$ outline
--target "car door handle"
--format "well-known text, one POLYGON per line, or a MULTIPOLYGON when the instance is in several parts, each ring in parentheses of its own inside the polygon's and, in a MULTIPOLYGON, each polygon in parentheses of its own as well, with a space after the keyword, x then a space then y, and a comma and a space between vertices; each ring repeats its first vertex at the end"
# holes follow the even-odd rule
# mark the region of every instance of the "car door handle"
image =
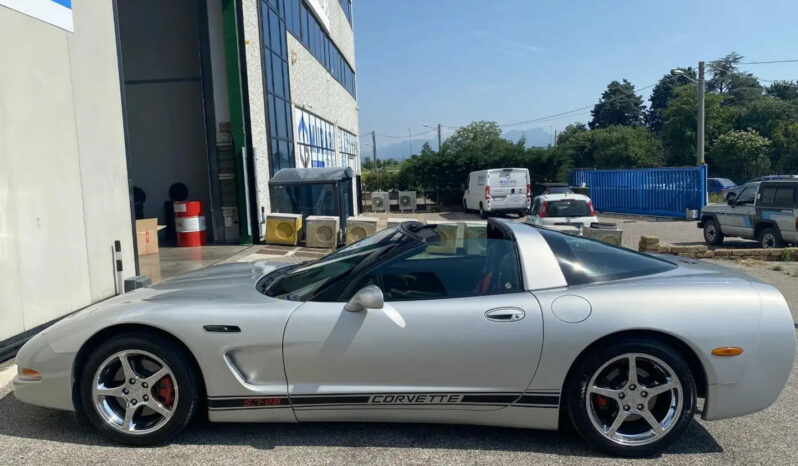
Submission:
POLYGON ((485 318, 491 321, 506 322, 510 322, 519 321, 525 317, 525 313, 522 309, 516 308, 497 308, 485 312, 485 318))

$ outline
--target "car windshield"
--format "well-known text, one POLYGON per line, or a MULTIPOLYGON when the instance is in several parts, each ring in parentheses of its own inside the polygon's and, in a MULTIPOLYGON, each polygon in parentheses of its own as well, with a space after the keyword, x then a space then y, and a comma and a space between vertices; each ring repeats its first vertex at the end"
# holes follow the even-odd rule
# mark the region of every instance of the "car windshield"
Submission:
POLYGON ((586 201, 582 200, 560 200, 556 201, 548 201, 547 206, 546 213, 548 217, 584 217, 591 216, 589 207, 586 201))
POLYGON ((263 277, 258 284, 258 290, 268 296, 285 299, 303 301, 310 297, 323 286, 375 261, 391 251, 395 250, 397 246, 417 241, 402 234, 394 227, 382 231, 330 254, 318 260, 297 266, 279 269, 263 277))
POLYGON ((715 180, 720 184, 724 186, 732 186, 736 184, 732 181, 728 179, 723 178, 719 178, 715 180))

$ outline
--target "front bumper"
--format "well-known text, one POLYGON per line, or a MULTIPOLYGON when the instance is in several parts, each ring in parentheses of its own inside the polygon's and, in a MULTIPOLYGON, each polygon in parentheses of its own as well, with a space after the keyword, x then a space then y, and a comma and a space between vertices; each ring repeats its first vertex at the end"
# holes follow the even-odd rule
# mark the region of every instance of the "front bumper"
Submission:
POLYGON ((74 411, 74 405, 72 399, 72 370, 75 353, 57 353, 53 351, 45 335, 39 334, 23 346, 17 354, 16 362, 19 368, 28 367, 40 372, 43 377, 39 380, 34 381, 22 379, 18 374, 12 382, 15 397, 26 403, 44 407, 70 411, 74 411))

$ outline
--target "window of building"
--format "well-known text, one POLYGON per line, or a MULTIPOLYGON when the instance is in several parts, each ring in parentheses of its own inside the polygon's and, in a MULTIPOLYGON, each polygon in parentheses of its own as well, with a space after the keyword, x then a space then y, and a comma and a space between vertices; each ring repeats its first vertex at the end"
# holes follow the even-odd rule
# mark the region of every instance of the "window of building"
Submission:
POLYGON ((339 128, 337 136, 338 136, 338 150, 341 160, 339 166, 342 167, 352 167, 354 163, 359 157, 357 138, 354 134, 339 128))
POLYGON ((296 108, 297 132, 297 149, 299 153, 299 159, 303 167, 334 167, 339 166, 336 161, 335 144, 335 129, 333 124, 309 112, 296 108))
MULTIPOLYGON (((295 0, 286 0, 286 14, 288 18, 288 31, 292 32, 300 41, 328 71, 352 96, 356 96, 356 90, 355 73, 312 12, 303 2, 295 0)), ((351 0, 340 0, 349 3, 350 18, 351 16, 351 0)))
POLYGON ((352 1, 350 0, 339 0, 342 9, 350 25, 352 25, 352 1))
POLYGON ((270 171, 272 175, 283 168, 291 168, 295 167, 292 113, 290 86, 288 74, 288 56, 287 49, 285 16, 288 12, 287 6, 292 1, 274 0, 262 0, 261 9, 263 52, 263 64, 266 88, 265 101, 269 125, 270 171))

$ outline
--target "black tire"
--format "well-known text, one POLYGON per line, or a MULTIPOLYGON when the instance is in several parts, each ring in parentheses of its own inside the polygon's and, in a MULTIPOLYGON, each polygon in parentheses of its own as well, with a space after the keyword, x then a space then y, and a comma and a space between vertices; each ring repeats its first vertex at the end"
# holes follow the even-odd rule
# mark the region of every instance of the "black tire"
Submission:
MULTIPOLYGON (((134 446, 147 446, 165 443, 182 431, 197 414, 200 406, 201 383, 188 354, 170 340, 159 335, 142 332, 123 333, 101 344, 88 358, 80 377, 80 409, 89 422, 108 438, 117 443, 134 446), (105 421, 93 402, 92 390, 96 374, 101 365, 108 359, 121 351, 145 351, 160 358, 169 368, 177 386, 177 400, 170 418, 158 429, 149 433, 130 434, 119 431, 105 421)), ((156 389, 152 386, 150 392, 156 389)))
POLYGON ((758 237, 758 241, 762 248, 780 248, 784 247, 784 243, 780 235, 779 231, 771 227, 766 227, 761 230, 758 237))
POLYGON ((463 200, 462 206, 463 208, 463 212, 465 213, 469 213, 469 209, 468 209, 466 200, 464 198, 463 200))
POLYGON ((714 218, 709 218, 704 222, 703 233, 705 242, 709 245, 721 245, 723 242, 725 237, 721 230, 721 229, 717 222, 714 218))
POLYGON ((479 208, 479 214, 480 218, 485 219, 489 218, 488 217, 488 212, 485 211, 483 207, 483 205, 480 201, 479 208))
MULTIPOLYGON (((696 408, 696 387, 694 378, 687 364, 677 351, 654 339, 632 338, 624 341, 602 346, 576 362, 564 392, 565 396, 564 407, 575 430, 592 446, 612 455, 627 457, 649 457, 660 453, 680 437, 692 421, 696 408), (626 445, 608 438, 592 423, 587 404, 589 383, 596 372, 606 363, 620 356, 633 353, 657 358, 668 365, 681 384, 682 410, 670 428, 658 439, 646 444, 638 445, 626 445)), ((641 382, 637 393, 645 396, 642 389, 647 388, 641 382)), ((654 405, 659 400, 653 397, 654 405)), ((619 413, 622 407, 618 405, 617 409, 619 413)))

